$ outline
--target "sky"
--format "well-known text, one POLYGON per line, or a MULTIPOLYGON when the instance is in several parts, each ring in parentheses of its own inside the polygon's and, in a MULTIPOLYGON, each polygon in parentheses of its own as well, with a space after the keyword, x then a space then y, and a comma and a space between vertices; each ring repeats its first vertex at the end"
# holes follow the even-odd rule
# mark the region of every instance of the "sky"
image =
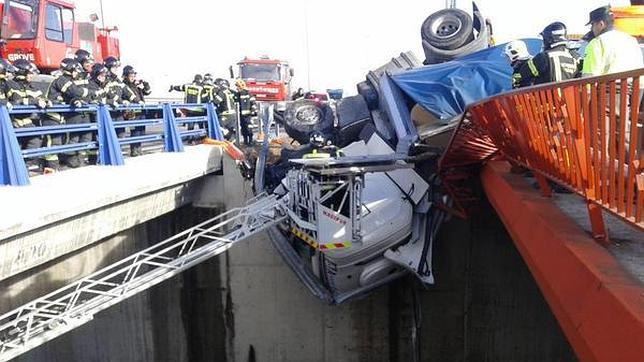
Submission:
MULTIPOLYGON (((367 72, 380 66, 402 52, 412 50, 421 61, 423 57, 419 27, 428 15, 445 7, 445 0, 356 1, 342 0, 291 0, 199 1, 195 0, 167 1, 103 0, 103 20, 106 26, 118 26, 122 63, 133 65, 141 78, 150 81, 154 97, 182 96, 176 93, 168 93, 169 85, 188 83, 196 73, 211 73, 216 77, 228 77, 228 66, 233 65, 245 56, 256 57, 264 55, 288 61, 295 70, 294 89, 300 86, 307 89, 343 88, 346 95, 356 94, 355 85, 364 79, 367 72)), ((492 21, 497 44, 517 38, 534 37, 550 22, 563 21, 568 27, 570 33, 585 33, 589 10, 605 5, 608 0, 543 0, 537 1, 478 0, 477 4, 483 15, 492 21)), ((78 0, 76 19, 86 20, 92 12, 100 15, 100 0, 78 0)), ((471 1, 458 0, 456 6, 471 13, 471 1)), ((612 0, 612 6, 629 5, 627 0, 612 0)))

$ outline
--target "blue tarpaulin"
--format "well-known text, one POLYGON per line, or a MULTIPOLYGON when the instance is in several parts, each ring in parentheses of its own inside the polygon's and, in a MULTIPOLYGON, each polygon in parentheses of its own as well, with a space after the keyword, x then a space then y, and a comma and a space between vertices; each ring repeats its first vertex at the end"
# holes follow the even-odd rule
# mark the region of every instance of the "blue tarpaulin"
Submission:
MULTIPOLYGON (((497 46, 479 51, 445 63, 431 65, 391 75, 396 85, 408 96, 427 110, 443 120, 449 120, 462 113, 468 105, 491 96, 510 90, 512 69, 503 51, 505 43, 497 46)), ((541 50, 542 44, 541 39, 524 39, 528 47, 530 54, 534 55, 541 50)))

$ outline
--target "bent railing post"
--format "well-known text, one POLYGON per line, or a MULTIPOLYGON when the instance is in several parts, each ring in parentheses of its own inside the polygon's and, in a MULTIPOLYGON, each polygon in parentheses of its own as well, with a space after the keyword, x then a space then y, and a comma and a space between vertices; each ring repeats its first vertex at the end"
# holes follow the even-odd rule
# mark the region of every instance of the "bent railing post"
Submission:
POLYGON ((184 148, 182 142, 181 137, 177 128, 173 111, 172 106, 168 103, 164 103, 163 106, 164 134, 164 150, 167 152, 183 152, 184 148))
POLYGON ((18 186, 29 185, 29 178, 27 170, 16 135, 14 131, 8 111, 5 106, 0 106, 0 182, 4 185, 9 185, 18 186))
POLYGON ((206 103, 206 110, 208 122, 208 137, 216 140, 223 141, 224 139, 221 129, 216 111, 216 107, 211 103, 206 103))
POLYGON ((98 146, 98 163, 101 165, 123 165, 124 162, 120 146, 113 123, 111 116, 105 105, 100 105, 97 110, 97 122, 98 130, 97 134, 98 146))

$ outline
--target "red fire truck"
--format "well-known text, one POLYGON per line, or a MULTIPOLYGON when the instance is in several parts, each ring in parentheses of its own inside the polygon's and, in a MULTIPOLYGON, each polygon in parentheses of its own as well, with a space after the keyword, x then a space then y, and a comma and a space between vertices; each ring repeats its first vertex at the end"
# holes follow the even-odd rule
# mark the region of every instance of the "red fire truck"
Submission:
POLYGON ((293 70, 286 61, 273 59, 263 56, 258 59, 253 59, 246 57, 237 63, 239 70, 238 75, 246 82, 249 92, 255 96, 258 101, 273 102, 282 102, 290 100, 290 86, 291 80, 294 74, 293 70))
POLYGON ((0 12, 2 19, 0 30, 0 37, 2 44, 0 48, 0 56, 11 61, 22 58, 32 61, 44 73, 50 73, 58 68, 61 60, 66 57, 73 57, 76 50, 84 49, 92 53, 95 58, 99 60, 109 56, 120 57, 119 42, 116 36, 117 28, 99 28, 91 22, 79 22, 74 13, 75 7, 73 3, 60 0, 0 0, 0 12))

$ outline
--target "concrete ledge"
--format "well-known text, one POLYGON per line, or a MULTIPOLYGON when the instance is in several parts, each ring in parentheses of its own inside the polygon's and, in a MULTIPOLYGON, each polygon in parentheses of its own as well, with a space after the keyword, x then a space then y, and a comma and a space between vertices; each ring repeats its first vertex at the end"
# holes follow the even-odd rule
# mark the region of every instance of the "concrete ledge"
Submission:
POLYGON ((125 166, 116 167, 96 166, 82 168, 45 176, 33 177, 31 186, 21 187, 0 187, 0 280, 4 279, 81 248, 104 238, 178 208, 193 201, 193 197, 201 190, 201 178, 205 175, 222 170, 222 150, 218 147, 202 145, 187 148, 184 153, 159 153, 126 160, 125 166))
POLYGON ((509 163, 495 161, 487 163, 481 173, 481 180, 488 198, 500 217, 529 268, 579 359, 586 361, 630 361, 641 360, 644 337, 644 285, 625 269, 609 250, 601 246, 571 218, 562 211, 551 198, 544 198, 520 176, 509 172, 509 163))

